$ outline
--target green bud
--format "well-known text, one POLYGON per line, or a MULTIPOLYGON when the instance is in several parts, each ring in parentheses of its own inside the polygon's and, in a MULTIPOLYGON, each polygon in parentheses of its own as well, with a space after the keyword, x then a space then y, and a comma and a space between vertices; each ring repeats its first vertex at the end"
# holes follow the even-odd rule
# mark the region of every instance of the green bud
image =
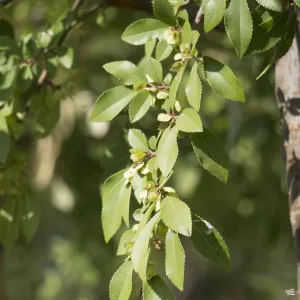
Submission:
POLYGON ((154 202, 157 200, 159 195, 158 194, 157 189, 153 189, 149 191, 148 196, 149 201, 154 202))
POLYGON ((169 122, 171 120, 171 116, 167 114, 159 114, 157 120, 161 122, 169 122))
POLYGON ((183 67, 183 63, 181 62, 175 62, 172 66, 170 70, 173 72, 177 72, 183 67))
POLYGON ((143 160, 145 158, 146 154, 143 152, 139 152, 141 153, 131 154, 130 159, 134 162, 139 162, 143 160))
POLYGON ((153 181, 149 181, 148 183, 147 181, 146 188, 148 190, 150 190, 155 188, 155 183, 153 181))
POLYGON ((147 88, 147 83, 142 81, 138 81, 134 86, 134 88, 133 86, 134 91, 139 92, 145 90, 146 86, 147 88))

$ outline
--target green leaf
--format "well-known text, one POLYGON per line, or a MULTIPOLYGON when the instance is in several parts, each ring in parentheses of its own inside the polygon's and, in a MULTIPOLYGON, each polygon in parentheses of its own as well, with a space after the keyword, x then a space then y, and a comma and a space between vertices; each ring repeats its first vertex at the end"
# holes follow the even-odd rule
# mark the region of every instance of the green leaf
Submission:
MULTIPOLYGON (((130 199, 131 191, 131 186, 126 184, 126 180, 123 176, 123 180, 117 182, 117 180, 113 180, 110 182, 110 186, 112 182, 116 183, 112 188, 110 192, 109 191, 107 195, 106 186, 105 191, 106 197, 102 197, 102 224, 105 240, 107 243, 110 240, 119 228, 121 224, 122 218, 123 217, 126 223, 129 224, 129 207, 128 209, 130 199)), ((119 174, 115 176, 119 176, 119 174)))
POLYGON ((129 143, 132 148, 142 150, 140 151, 146 152, 150 151, 149 146, 148 148, 148 143, 147 139, 145 135, 141 130, 135 129, 130 129, 128 133, 128 139, 129 143))
POLYGON ((104 65, 103 67, 106 71, 114 76, 118 79, 125 85, 133 85, 139 81, 146 81, 146 79, 139 68, 134 64, 129 61, 114 61, 116 62, 111 62, 104 65))
MULTIPOLYGON (((57 99, 51 99, 52 101, 50 102, 44 102, 43 106, 41 106, 41 97, 38 93, 33 102, 31 103, 35 102, 35 104, 39 107, 36 118, 36 134, 40 137, 44 137, 50 134, 53 129, 58 122, 60 117, 60 101, 57 99)), ((42 99, 46 101, 49 101, 51 95, 46 95, 46 98, 42 99)))
POLYGON ((16 56, 13 58, 18 57, 22 56, 21 55, 21 52, 19 47, 13 38, 12 38, 8 36, 0 36, 0 52, 5 52, 6 54, 16 56))
POLYGON ((47 48, 49 45, 51 41, 52 37, 50 33, 51 32, 39 32, 37 35, 37 40, 39 47, 43 48, 47 48))
POLYGON ((148 141, 149 146, 152 150, 156 150, 157 144, 157 138, 155 136, 151 136, 153 137, 150 137, 149 142, 148 141))
POLYGON ((181 243, 177 233, 175 233, 171 230, 168 230, 166 237, 165 248, 166 255, 165 264, 166 274, 168 277, 179 290, 183 291, 184 281, 185 254, 184 250, 181 243))
POLYGON ((171 4, 168 0, 154 0, 152 1, 153 5, 153 11, 156 18, 165 23, 171 25, 175 25, 176 23, 176 18, 174 12, 173 6, 171 4))
POLYGON ((248 5, 246 0, 231 0, 229 7, 226 11, 225 18, 225 25, 227 34, 237 53, 240 59, 244 55, 249 45, 252 38, 253 30, 253 22, 248 5))
POLYGON ((168 58, 171 54, 173 50, 173 49, 172 45, 170 45, 164 40, 160 40, 157 45, 156 47, 155 56, 158 61, 162 61, 168 58))
POLYGON ((189 79, 185 89, 185 94, 186 92, 187 99, 191 106, 197 111, 201 110, 200 109, 201 98, 202 92, 202 86, 201 81, 198 75, 197 68, 198 70, 198 64, 194 63, 193 67, 190 73, 189 79))
POLYGON ((0 210, 0 241, 3 246, 7 249, 12 246, 13 242, 18 238, 21 221, 21 216, 22 200, 24 199, 14 197, 10 197, 10 198, 5 200, 0 210))
POLYGON ((141 70, 144 76, 147 78, 148 82, 154 82, 161 83, 163 79, 163 72, 161 63, 157 60, 151 57, 144 57, 140 63, 139 62, 139 67, 141 70))
POLYGON ((222 20, 225 12, 226 6, 226 0, 209 0, 206 6, 205 7, 204 24, 204 28, 205 32, 209 32, 210 31, 218 25, 222 20))
POLYGON ((18 67, 15 63, 15 59, 11 56, 6 64, 6 65, 1 67, 2 69, 0 72, 0 101, 5 101, 9 100, 13 92, 17 82, 18 74, 18 67))
POLYGON ((147 265, 145 262, 145 258, 148 258, 149 254, 149 244, 153 229, 155 225, 159 222, 160 218, 160 214, 158 212, 147 224, 144 228, 139 234, 133 246, 132 251, 132 260, 134 268, 134 270, 138 273, 140 277, 143 281, 146 280, 146 271, 145 264, 147 265))
POLYGON ((161 207, 161 214, 162 220, 166 226, 174 231, 186 236, 191 236, 192 232, 192 222, 191 213, 190 209, 187 204, 177 198, 171 197, 168 196, 162 200, 161 207))
POLYGON ((9 131, 7 125, 6 118, 2 115, 0 113, 0 163, 3 164, 6 162, 9 154, 10 146, 10 140, 9 131))
POLYGON ((0 19, 0 36, 7 36, 13 39, 14 39, 14 31, 13 27, 8 21, 4 19, 0 19))
POLYGON ((189 22, 190 21, 186 21, 182 29, 181 35, 182 39, 182 43, 183 45, 187 45, 189 48, 191 44, 192 35, 192 31, 191 26, 189 22))
POLYGON ((171 129, 166 128, 159 142, 156 157, 157 166, 161 171, 163 175, 163 176, 167 177, 171 171, 174 166, 177 159, 178 154, 177 135, 178 132, 176 127, 175 127, 171 129))
POLYGON ((129 109, 129 115, 131 123, 137 122, 139 120, 147 113, 150 108, 154 98, 148 91, 144 91, 140 93, 131 101, 129 109))
POLYGON ((126 261, 115 273, 112 278, 109 287, 109 292, 110 300, 129 300, 132 290, 132 281, 133 265, 131 261, 126 261))
POLYGON ((294 0, 295 4, 300 8, 300 0, 294 0))
POLYGON ((201 120, 199 115, 195 110, 191 108, 188 108, 183 110, 181 114, 177 117, 176 124, 177 129, 184 132, 190 132, 188 133, 195 132, 202 132, 203 128, 201 120))
POLYGON ((100 189, 100 193, 102 197, 102 202, 104 202, 107 200, 110 193, 114 187, 124 180, 124 173, 129 169, 124 169, 112 175, 108 178, 105 181, 103 185, 100 189))
POLYGON ((282 7, 281 0, 256 0, 259 4, 268 9, 275 11, 280 12, 282 11, 282 7))
POLYGON ((20 90, 24 92, 25 91, 29 88, 34 78, 34 76, 32 68, 30 65, 26 65, 26 66, 20 68, 17 81, 17 86, 20 90))
POLYGON ((156 39, 155 39, 148 41, 145 45, 145 56, 150 56, 148 57, 152 56, 152 54, 155 48, 156 44, 156 39))
POLYGON ((73 67, 74 63, 74 49, 70 47, 65 46, 61 46, 58 52, 58 59, 62 66, 63 66, 67 69, 71 69, 73 67))
POLYGON ((150 40, 162 37, 166 29, 170 26, 158 20, 154 19, 142 19, 135 22, 128 26, 122 36, 122 39, 126 42, 135 45, 140 45, 144 44, 150 40))
POLYGON ((268 50, 275 46, 282 38, 285 34, 289 18, 289 11, 287 10, 281 13, 273 12, 263 11, 256 9, 253 14, 254 30, 253 37, 249 46, 247 50, 246 54, 260 53, 268 50))
POLYGON ((141 220, 138 225, 138 229, 137 229, 135 237, 138 237, 141 231, 144 229, 151 217, 152 213, 154 210, 156 203, 153 203, 146 211, 143 215, 141 220))
POLYGON ((197 156, 201 165, 209 172, 223 182, 226 183, 228 178, 228 155, 224 148, 221 141, 210 131, 205 127, 203 133, 191 134, 193 149, 197 156))
POLYGON ((120 113, 136 95, 138 93, 122 86, 118 86, 107 91, 102 94, 98 99, 93 109, 91 116, 91 122, 103 122, 110 121, 120 113))
POLYGON ((132 242, 132 246, 134 241, 135 232, 131 230, 126 230, 121 237, 118 248, 117 253, 118 256, 126 255, 127 253, 127 248, 132 242))
POLYGON ((292 45, 294 39, 296 28, 296 21, 297 23, 296 17, 296 13, 295 13, 290 17, 285 34, 280 42, 275 46, 274 51, 273 57, 269 63, 259 75, 256 79, 257 80, 261 78, 272 66, 277 61, 286 54, 292 45))
POLYGON ((168 101, 171 108, 174 108, 180 83, 181 83, 182 79, 186 67, 186 63, 179 71, 174 78, 171 84, 169 92, 169 97, 168 101))
POLYGON ((242 86, 237 79, 230 68, 218 61, 210 57, 204 57, 204 65, 205 75, 211 87, 216 93, 225 98, 237 101, 245 102, 245 98, 242 86))
POLYGON ((195 214, 195 218, 193 220, 193 228, 192 241, 195 248, 201 255, 211 262, 216 264, 222 267, 230 267, 230 256, 228 248, 226 244, 217 230, 210 224, 195 214))
POLYGON ((168 287, 163 280, 159 276, 155 276, 148 281, 143 282, 143 300, 175 300, 174 296, 168 287))
POLYGON ((134 175, 131 183, 134 191, 135 196, 138 202, 141 203, 143 199, 144 198, 140 195, 143 190, 145 190, 146 185, 147 181, 147 177, 140 174, 138 173, 140 172, 136 172, 136 174, 134 175))
POLYGON ((191 34, 191 40, 192 48, 191 52, 194 51, 195 48, 200 36, 200 33, 198 31, 194 30, 193 30, 191 34))
POLYGON ((32 195, 25 194, 25 196, 23 200, 24 202, 24 207, 22 219, 22 224, 21 228, 24 235, 27 241, 30 242, 32 239, 38 228, 40 222, 40 218, 41 212, 40 203, 39 199, 38 199, 32 195))

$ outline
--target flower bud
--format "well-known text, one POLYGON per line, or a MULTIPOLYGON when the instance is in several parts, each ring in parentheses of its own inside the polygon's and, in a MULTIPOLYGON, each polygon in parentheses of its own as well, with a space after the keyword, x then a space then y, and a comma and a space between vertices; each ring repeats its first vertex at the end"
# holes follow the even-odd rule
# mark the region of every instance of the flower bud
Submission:
POLYGON ((182 111, 181 110, 181 106, 179 101, 176 101, 175 104, 175 110, 178 112, 182 111))
POLYGON ((171 116, 167 114, 159 114, 157 120, 161 122, 169 122, 171 120, 171 116))
POLYGON ((168 94, 169 95, 167 91, 165 90, 161 90, 163 91, 159 91, 156 95, 156 98, 159 99, 164 99, 168 98, 168 94))
POLYGON ((134 91, 139 92, 145 90, 145 89, 147 86, 147 84, 146 83, 142 81, 138 81, 134 86, 134 88, 133 86, 134 91))
POLYGON ((148 183, 147 181, 146 188, 148 190, 150 190, 155 188, 155 183, 153 181, 149 181, 148 183))
POLYGON ((148 196, 149 201, 154 202, 157 200, 159 195, 158 194, 157 189, 153 189, 149 191, 148 196))
POLYGON ((183 63, 181 62, 175 62, 172 66, 170 70, 173 72, 177 72, 183 67, 183 63))
POLYGON ((177 60, 181 60, 183 56, 182 53, 177 53, 176 55, 175 53, 174 60, 176 61, 177 60))
POLYGON ((134 162, 139 162, 143 160, 145 158, 146 154, 144 152, 140 152, 140 153, 131 154, 130 159, 134 162))

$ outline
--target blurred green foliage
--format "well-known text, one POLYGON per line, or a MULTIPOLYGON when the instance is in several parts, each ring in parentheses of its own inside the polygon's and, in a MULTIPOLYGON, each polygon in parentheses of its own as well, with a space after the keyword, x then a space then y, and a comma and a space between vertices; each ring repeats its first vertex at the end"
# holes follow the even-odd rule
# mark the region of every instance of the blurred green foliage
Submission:
MULTIPOLYGON (((214 32, 201 37, 200 50, 203 54, 207 53, 231 66, 243 84, 247 99, 247 104, 230 103, 213 93, 204 85, 201 116, 207 126, 220 136, 230 154, 229 184, 224 185, 200 168, 190 147, 184 145, 171 180, 180 197, 190 205, 193 211, 197 212, 220 230, 230 249, 232 260, 232 269, 223 271, 199 257, 186 241, 188 271, 186 275, 185 290, 178 299, 232 300, 253 299, 285 299, 287 290, 295 287, 296 268, 289 219, 285 172, 280 150, 282 143, 280 133, 279 117, 274 96, 274 80, 272 71, 258 81, 254 79, 264 67, 267 56, 247 57, 241 61, 236 60, 234 51, 224 33, 214 32)), ((75 48, 78 59, 77 68, 70 72, 60 69, 54 82, 71 84, 75 92, 71 100, 62 100, 66 105, 66 120, 56 133, 62 139, 52 138, 52 145, 58 143, 59 149, 53 179, 34 192, 42 207, 41 225, 33 241, 29 244, 22 240, 10 250, 3 254, 1 300, 89 300, 108 299, 108 282, 121 260, 115 254, 120 233, 107 246, 104 242, 100 219, 101 203, 99 196, 99 185, 109 175, 127 164, 128 146, 125 140, 127 121, 125 113, 109 124, 101 124, 95 129, 87 120, 92 104, 100 93, 114 85, 116 81, 101 68, 103 64, 112 61, 126 59, 137 63, 142 56, 143 47, 133 47, 121 41, 120 36, 127 24, 140 17, 142 13, 113 8, 109 8, 70 33, 67 43, 75 48)), ((11 21, 16 29, 17 37, 46 28, 71 6, 71 0, 20 0, 6 9, 0 8, 0 16, 11 21)), ((150 136, 157 124, 154 117, 148 116, 138 124, 150 136)), ((44 176, 51 172, 47 163, 50 158, 42 152, 39 163, 47 166, 41 171, 44 176)))

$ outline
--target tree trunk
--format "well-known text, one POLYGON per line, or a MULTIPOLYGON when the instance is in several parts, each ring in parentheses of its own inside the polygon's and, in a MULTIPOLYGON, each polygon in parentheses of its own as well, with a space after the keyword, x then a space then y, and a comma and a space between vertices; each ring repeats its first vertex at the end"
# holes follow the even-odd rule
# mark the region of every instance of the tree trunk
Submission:
POLYGON ((290 219, 296 252, 297 266, 297 286, 298 290, 297 295, 297 299, 300 300, 300 23, 298 23, 294 40, 292 46, 286 55, 277 62, 276 67, 276 96, 278 105, 280 112, 281 121, 284 143, 283 150, 286 169, 290 210, 290 219))

